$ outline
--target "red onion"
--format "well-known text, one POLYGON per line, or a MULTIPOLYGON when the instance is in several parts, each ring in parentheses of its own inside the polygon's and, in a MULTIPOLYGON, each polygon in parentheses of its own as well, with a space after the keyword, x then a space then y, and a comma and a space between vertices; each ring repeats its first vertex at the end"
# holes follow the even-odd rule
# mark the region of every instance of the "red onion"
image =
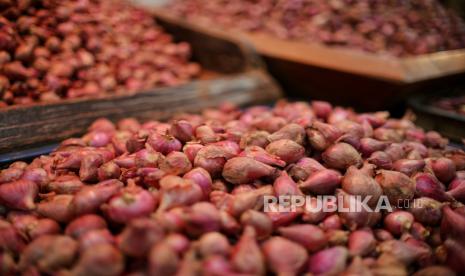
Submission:
POLYGON ((353 195, 358 195, 364 198, 368 196, 373 196, 367 203, 371 206, 375 206, 378 202, 379 198, 382 194, 382 190, 380 186, 371 176, 352 166, 353 167, 349 167, 345 175, 342 179, 342 189, 346 192, 353 195))
POLYGON ((251 158, 245 157, 236 157, 227 161, 224 166, 222 175, 225 179, 231 183, 236 184, 249 183, 253 181, 262 177, 268 176, 272 176, 276 173, 276 169, 270 166, 255 160, 251 158))
POLYGON ((326 168, 317 161, 315 159, 304 157, 298 161, 294 164, 291 164, 289 169, 288 172, 291 177, 296 181, 302 180, 302 181, 306 180, 309 176, 309 175, 314 173, 325 169, 326 168))
POLYGON ((422 197, 414 200, 413 204, 409 210, 414 216, 416 221, 426 225, 433 225, 431 226, 437 225, 440 221, 442 216, 442 204, 434 199, 427 197, 422 197))
POLYGON ((146 256, 149 251, 154 244, 162 240, 164 235, 163 231, 159 225, 153 220, 145 218, 139 218, 133 220, 126 226, 117 239, 118 246, 122 252, 130 256, 135 257, 141 257, 146 256))
POLYGON ((246 226, 242 235, 237 243, 233 248, 231 256, 231 262, 236 270, 242 273, 248 273, 258 275, 262 275, 265 271, 264 262, 264 258, 258 245, 256 241, 255 229, 249 226, 247 228, 246 226))
POLYGON ((11 208, 15 209, 24 210, 30 210, 35 208, 34 200, 38 193, 38 188, 37 184, 29 180, 18 180, 13 182, 5 183, 0 185, 0 202, 11 208))
POLYGON ((284 238, 280 237, 272 237, 262 244, 262 249, 263 253, 270 269, 272 271, 278 275, 294 275, 298 273, 303 267, 307 260, 308 254, 304 247, 296 243, 284 238), (286 255, 281 253, 286 252, 286 255))
POLYGON ((195 142, 188 142, 184 145, 183 150, 184 154, 188 157, 189 161, 193 164, 196 156, 197 154, 203 146, 202 144, 195 142))
POLYGON ((327 244, 327 239, 323 231, 319 227, 309 224, 303 224, 301 225, 293 225, 285 227, 280 227, 278 230, 279 233, 286 238, 295 242, 303 246, 311 252, 316 252, 324 248, 327 244))
POLYGON ((41 216, 49 218, 59 222, 69 222, 73 217, 72 202, 74 198, 72 195, 55 195, 57 196, 52 196, 45 201, 40 202, 37 206, 36 210, 41 216))
POLYGON ((277 156, 270 154, 264 150, 264 149, 257 146, 249 146, 251 147, 246 147, 243 152, 240 153, 239 156, 252 158, 255 160, 271 166, 274 166, 283 167, 287 164, 277 156))
POLYGON ((447 205, 443 207, 443 214, 441 224, 441 235, 454 239, 460 242, 464 242, 464 238, 463 234, 465 230, 465 215, 460 213, 452 209, 447 205))
POLYGON ((287 139, 282 139, 270 143, 266 148, 267 152, 278 157, 282 160, 287 163, 294 163, 300 159, 304 157, 305 150, 302 146, 295 142, 291 140, 287 139))
POLYGON ((273 186, 274 192, 276 196, 295 195, 301 195, 302 193, 296 183, 289 176, 286 171, 283 171, 279 177, 274 180, 273 186))
POLYGON ((346 267, 346 263, 349 255, 348 251, 345 247, 337 246, 326 249, 320 251, 314 255, 310 257, 309 262, 309 272, 310 272, 316 275, 336 275, 344 271, 346 267))
POLYGON ((453 180, 456 175, 456 167, 453 161, 447 158, 440 158, 436 159, 432 159, 430 163, 429 164, 431 167, 435 175, 440 181, 444 183, 448 183, 453 180))
POLYGON ((103 181, 93 186, 87 186, 81 190, 77 193, 75 195, 70 204, 70 207, 74 213, 74 214, 79 215, 95 212, 99 207, 100 205, 104 203, 111 197, 115 194, 122 188, 123 184, 122 182, 112 179, 114 180, 109 180, 103 181))
POLYGON ((270 218, 264 213, 258 211, 252 210, 248 210, 241 215, 240 220, 242 226, 252 226, 255 230, 257 237, 257 239, 261 240, 269 237, 273 230, 273 224, 270 218))
POLYGON ((304 143, 305 139, 305 131, 303 127, 299 125, 294 123, 291 123, 286 125, 279 130, 268 136, 268 140, 271 142, 277 141, 283 139, 291 140, 297 143, 302 145, 304 143))
POLYGON ((257 146, 263 148, 265 148, 269 143, 268 138, 270 134, 268 132, 264 131, 253 131, 241 137, 240 144, 240 149, 244 149, 250 146, 257 146))
POLYGON ((312 101, 311 105, 313 110, 318 117, 325 119, 331 114, 333 108, 331 104, 327 102, 323 101, 312 101))
POLYGON ((370 158, 367 159, 368 162, 375 165, 378 168, 387 170, 391 170, 393 165, 391 158, 387 153, 380 151, 378 151, 371 154, 370 158))
POLYGON ((180 121, 175 121, 171 124, 170 133, 173 136, 180 141, 184 143, 190 141, 194 136, 194 129, 192 125, 187 121, 183 120, 178 120, 180 121))
POLYGON ((159 206, 157 210, 159 212, 167 210, 173 208, 173 207, 190 205, 201 200, 203 196, 202 188, 191 180, 186 180, 179 177, 171 176, 166 176, 160 180, 160 202, 159 206))
POLYGON ((181 142, 172 136, 168 135, 164 135, 157 133, 152 133, 147 140, 147 144, 151 146, 154 150, 161 153, 165 155, 173 151, 180 151, 182 147, 182 146, 181 142))
POLYGON ((342 228, 342 223, 340 217, 336 214, 329 216, 322 221, 319 226, 324 230, 328 230, 333 229, 337 230, 342 228))
POLYGON ((183 178, 192 180, 195 184, 196 184, 202 189, 204 197, 207 198, 210 193, 212 189, 212 179, 209 173, 205 169, 201 168, 195 168, 185 174, 184 174, 183 178))
POLYGON ((79 217, 75 219, 69 223, 65 230, 65 234, 74 238, 77 239, 84 234, 89 231, 100 229, 104 229, 108 227, 104 219, 99 216, 93 214, 84 215, 79 217))
POLYGON ((221 255, 226 257, 230 254, 231 246, 227 238, 223 235, 219 233, 215 232, 210 232, 210 233, 203 234, 199 240, 199 251, 202 256, 205 257, 217 255, 221 255))
POLYGON ((58 194, 74 194, 83 188, 84 185, 82 181, 77 176, 73 175, 61 175, 59 176, 58 176, 53 180, 46 184, 41 187, 43 189, 47 192, 54 192, 58 194))
POLYGON ((394 211, 396 212, 389 213, 384 219, 384 224, 386 229, 394 235, 400 236, 403 233, 407 231, 411 228, 414 221, 414 218, 412 214, 408 212, 404 211, 394 211))
POLYGON ((445 191, 444 187, 433 175, 426 173, 420 173, 415 175, 414 179, 416 183, 416 189, 415 194, 418 196, 424 196, 432 198, 442 202, 445 201, 450 201, 452 198, 445 191))
POLYGON ((353 166, 360 167, 362 164, 362 160, 360 154, 350 145, 346 143, 339 143, 330 147, 324 152, 322 156, 324 161, 328 166, 332 168, 344 170, 353 165, 353 166))
POLYGON ((371 155, 375 152, 378 151, 382 151, 390 144, 387 142, 379 141, 375 139, 366 137, 367 138, 362 138, 360 141, 360 152, 361 152, 363 156, 367 157, 371 155))
POLYGON ((461 243, 452 239, 447 239, 444 243, 445 248, 446 246, 447 252, 447 265, 453 269, 458 275, 463 274, 465 271, 463 264, 465 260, 465 253, 464 255, 465 246, 461 243))
POLYGON ((50 274, 55 272, 72 264, 78 249, 78 243, 68 236, 56 235, 46 235, 38 238, 28 244, 20 258, 19 265, 20 270, 24 271, 31 266, 36 266, 41 272, 50 274))
POLYGON ((22 234, 6 221, 0 220, 0 242, 2 250, 12 252, 13 254, 17 254, 22 252, 26 246, 26 242, 22 234))
POLYGON ((199 202, 194 204, 185 210, 183 218, 184 219, 186 231, 190 236, 197 237, 205 233, 215 231, 219 231, 221 224, 221 220, 219 211, 215 207, 214 205, 208 202, 199 202))
POLYGON ((76 265, 72 268, 71 273, 74 275, 103 275, 116 276, 121 274, 124 270, 124 260, 122 254, 112 245, 106 243, 102 243, 86 249, 81 253, 76 265))
POLYGON ((324 169, 326 170, 319 171, 313 174, 307 179, 304 181, 299 183, 299 188, 305 191, 308 191, 314 194, 325 195, 333 194, 336 188, 340 185, 341 177, 340 173, 334 170, 324 169))
POLYGON ((420 171, 424 168, 426 164, 424 160, 414 160, 404 159, 400 159, 396 161, 395 161, 392 168, 393 170, 401 172, 409 176, 411 176, 415 173, 420 171))
POLYGON ((147 216, 156 208, 157 201, 149 191, 137 186, 133 182, 128 184, 128 186, 122 189, 109 200, 107 204, 102 205, 101 208, 107 217, 112 221, 118 223, 124 223, 135 218, 147 216))
POLYGON ((22 168, 11 167, 6 169, 5 169, 0 172, 0 183, 5 183, 12 182, 19 179, 23 174, 24 173, 24 169, 22 168))
POLYGON ((378 250, 383 253, 387 253, 391 254, 397 259, 405 264, 409 264, 417 260, 430 253, 428 249, 409 243, 398 240, 390 240, 379 243, 378 250))
POLYGON ((372 232, 368 230, 358 230, 353 232, 349 235, 348 244, 349 251, 352 256, 365 256, 371 253, 375 249, 376 245, 376 241, 372 232))
POLYGON ((384 170, 380 170, 378 174, 375 179, 381 186, 385 195, 389 198, 389 201, 393 204, 398 204, 404 200, 409 200, 413 198, 415 190, 415 183, 406 175, 402 173, 394 171, 384 170))

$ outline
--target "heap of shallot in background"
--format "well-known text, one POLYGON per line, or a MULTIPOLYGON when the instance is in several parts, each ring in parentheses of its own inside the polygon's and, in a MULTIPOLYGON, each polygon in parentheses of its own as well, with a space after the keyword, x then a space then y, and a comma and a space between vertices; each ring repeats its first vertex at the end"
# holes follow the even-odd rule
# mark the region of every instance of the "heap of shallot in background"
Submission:
POLYGON ((274 107, 256 106, 242 110, 230 104, 221 105, 218 109, 206 109, 200 114, 179 114, 169 122, 149 121, 144 123, 128 118, 115 124, 103 118, 94 122, 84 137, 64 140, 53 153, 36 158, 30 163, 16 162, 0 172, 0 274, 102 275, 292 275, 308 273, 316 275, 459 275, 465 272, 465 152, 449 147, 447 140, 434 131, 424 132, 407 119, 390 119, 386 112, 358 114, 351 110, 316 101, 309 103, 280 101, 274 107), (286 212, 264 212, 264 197, 309 195, 309 205, 321 205, 321 195, 338 195, 339 203, 348 208, 354 195, 371 196, 368 206, 374 206, 379 198, 386 197, 392 203, 393 211, 327 212, 302 207, 286 212))
POLYGON ((103 94, 145 90, 160 86, 171 86, 186 82, 198 75, 200 69, 198 64, 189 62, 191 52, 190 45, 184 42, 174 43, 172 37, 156 24, 153 18, 148 12, 131 6, 121 1, 99 0, 71 0, 67 1, 51 0, 1 0, 0 5, 0 107, 8 105, 56 101, 62 98, 72 98, 94 96, 103 94))
POLYGON ((177 0, 167 8, 180 17, 190 19, 197 23, 202 23, 207 26, 218 25, 225 28, 251 32, 267 33, 279 38, 312 42, 319 42, 327 45, 347 47, 377 53, 385 53, 396 56, 418 55, 446 50, 465 48, 465 25, 459 16, 443 7, 437 0, 287 0, 237 0, 233 1, 223 0, 177 0))

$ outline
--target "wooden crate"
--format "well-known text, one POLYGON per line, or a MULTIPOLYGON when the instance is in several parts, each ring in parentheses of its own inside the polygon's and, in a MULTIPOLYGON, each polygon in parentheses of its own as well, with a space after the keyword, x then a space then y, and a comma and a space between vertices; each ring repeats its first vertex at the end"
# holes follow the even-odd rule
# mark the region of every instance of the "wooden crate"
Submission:
POLYGON ((205 70, 200 79, 181 86, 161 88, 135 93, 127 93, 119 95, 108 95, 95 98, 88 98, 65 100, 56 103, 38 104, 26 106, 13 106, 0 109, 0 153, 11 152, 43 146, 66 138, 84 133, 87 127, 97 118, 104 117, 114 120, 126 117, 134 117, 142 120, 147 119, 166 119, 176 113, 186 111, 193 112, 228 101, 241 105, 245 105, 270 102, 280 97, 281 91, 275 82, 263 69, 263 63, 253 49, 236 38, 224 34, 199 31, 196 27, 173 25, 160 19, 159 23, 174 35, 175 39, 189 42, 192 46, 194 59, 200 63, 205 70))
MULTIPOLYGON (((248 41, 263 57, 271 74, 278 80, 288 95, 303 98, 314 98, 328 100, 336 104, 351 106, 364 110, 375 110, 387 108, 405 100, 408 96, 421 90, 436 85, 449 84, 465 76, 465 49, 401 58, 391 56, 368 53, 362 51, 338 47, 330 47, 316 43, 283 40, 265 34, 249 33, 234 31, 227 31, 234 35, 248 41)), ((156 15, 173 24, 183 25, 196 24, 178 18, 162 8, 158 7, 153 9, 156 15)), ((212 27, 199 26, 199 30, 210 32, 212 27)))

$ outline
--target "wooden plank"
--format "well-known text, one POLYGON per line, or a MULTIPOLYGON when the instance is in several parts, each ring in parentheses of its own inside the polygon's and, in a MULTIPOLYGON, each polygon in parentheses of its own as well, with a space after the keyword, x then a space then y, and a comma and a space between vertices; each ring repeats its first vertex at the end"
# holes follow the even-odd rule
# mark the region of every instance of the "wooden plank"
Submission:
POLYGON ((26 107, 18 106, 0 112, 0 152, 8 152, 29 146, 58 141, 76 135, 82 134, 91 122, 100 117, 106 117, 114 121, 129 116, 142 120, 155 119, 166 119, 179 112, 195 112, 207 107, 211 107, 227 101, 240 105, 244 105, 271 102, 280 96, 280 90, 271 78, 261 70, 250 70, 250 71, 231 76, 226 76, 212 80, 201 80, 177 87, 157 89, 152 91, 94 99, 70 101, 57 104, 49 104, 26 107))
MULTIPOLYGON (((401 84, 411 84, 452 75, 465 73, 465 49, 441 52, 411 57, 402 58, 365 52, 358 50, 339 47, 329 47, 322 44, 294 41, 279 39, 267 34, 255 33, 248 33, 228 30, 228 36, 235 36, 239 40, 247 40, 256 48, 258 52, 268 58, 272 58, 309 66, 318 67, 364 76, 401 84)), ((160 18, 171 23, 183 26, 192 25, 197 31, 217 35, 226 33, 213 26, 200 26, 195 23, 178 18, 162 8, 158 7, 152 11, 160 18)))

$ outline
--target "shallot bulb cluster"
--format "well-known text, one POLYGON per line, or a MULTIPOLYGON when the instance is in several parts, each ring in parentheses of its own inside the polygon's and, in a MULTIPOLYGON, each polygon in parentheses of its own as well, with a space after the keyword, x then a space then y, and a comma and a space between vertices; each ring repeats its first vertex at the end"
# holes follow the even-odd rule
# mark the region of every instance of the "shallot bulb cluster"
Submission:
POLYGON ((156 24, 149 12, 129 5, 123 1, 93 0, 54 1, 46 0, 7 0, 0 3, 0 107, 16 104, 27 104, 35 102, 51 102, 66 98, 90 97, 110 93, 135 92, 161 86, 172 86, 187 82, 198 75, 200 68, 198 64, 190 62, 191 50, 190 45, 185 42, 175 43, 172 37, 156 24))
POLYGON ((283 39, 322 43, 326 45, 343 47, 362 50, 367 52, 382 53, 397 56, 406 56, 426 54, 439 51, 465 48, 465 24, 459 16, 443 7, 440 1, 394 0, 355 0, 263 0, 259 1, 241 0, 230 1, 226 0, 177 0, 166 9, 178 16, 206 26, 220 26, 226 29, 268 34, 283 39))
POLYGON ((259 275, 375 275, 462 275, 465 271, 465 152, 448 146, 448 141, 436 132, 425 132, 407 119, 391 119, 386 112, 360 114, 325 102, 289 102, 282 100, 273 107, 257 106, 241 109, 229 104, 220 105, 217 109, 206 109, 200 114, 178 114, 168 122, 150 121, 142 123, 129 117, 115 124, 105 119, 96 120, 83 137, 64 140, 51 154, 38 157, 30 163, 15 162, 0 172, 0 267, 2 275, 21 273, 25 275, 259 275), (266 210, 265 199, 272 197, 299 197, 306 196, 308 203, 289 210, 266 210), (392 210, 373 211, 333 208, 339 206, 346 208, 353 203, 354 196, 371 197, 365 204, 373 208, 382 197, 392 206, 392 210), (336 202, 324 201, 322 196, 335 196, 336 202), (323 204, 327 209, 306 208, 323 204))

